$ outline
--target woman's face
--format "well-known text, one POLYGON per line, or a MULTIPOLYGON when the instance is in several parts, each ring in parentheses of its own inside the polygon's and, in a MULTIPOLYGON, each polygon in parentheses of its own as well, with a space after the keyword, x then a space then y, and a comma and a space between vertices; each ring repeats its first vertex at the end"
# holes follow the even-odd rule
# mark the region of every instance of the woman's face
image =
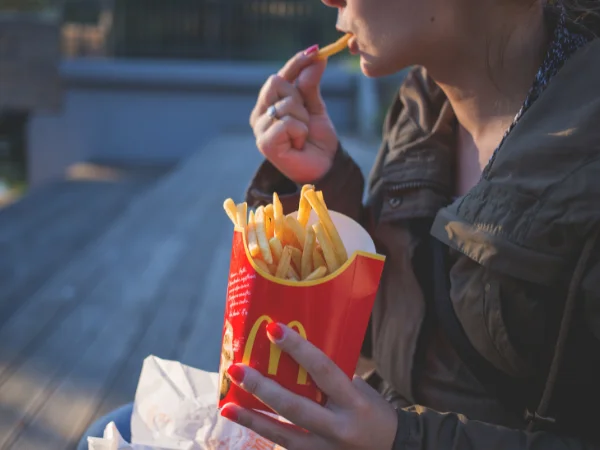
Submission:
MULTIPOLYGON (((427 61, 446 56, 456 38, 455 32, 463 18, 457 16, 456 11, 463 11, 477 2, 473 0, 321 0, 328 6, 338 8, 338 21, 337 26, 340 31, 353 33, 354 37, 350 42, 350 51, 360 55, 362 68, 365 75, 374 77, 389 75, 413 64, 426 65, 427 61)), ((488 3, 483 0, 478 3, 488 3)))

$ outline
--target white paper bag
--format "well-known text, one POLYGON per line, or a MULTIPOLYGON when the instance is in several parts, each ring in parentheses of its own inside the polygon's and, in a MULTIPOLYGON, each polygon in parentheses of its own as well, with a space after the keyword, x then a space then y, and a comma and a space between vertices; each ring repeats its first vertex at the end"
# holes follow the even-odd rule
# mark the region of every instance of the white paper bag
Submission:
POLYGON ((162 360, 150 355, 144 362, 135 398, 133 415, 131 423, 132 443, 128 444, 122 439, 113 423, 108 425, 102 438, 88 438, 90 450, 272 450, 279 447, 249 430, 221 417, 217 409, 218 387, 218 374, 206 372, 183 365, 179 362, 162 360))

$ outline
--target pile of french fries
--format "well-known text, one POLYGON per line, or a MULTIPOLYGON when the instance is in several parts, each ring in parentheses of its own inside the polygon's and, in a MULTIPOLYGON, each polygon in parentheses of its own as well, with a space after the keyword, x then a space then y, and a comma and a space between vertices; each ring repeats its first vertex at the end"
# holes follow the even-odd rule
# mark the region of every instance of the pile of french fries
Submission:
POLYGON ((298 211, 284 216, 282 204, 277 193, 273 193, 273 203, 248 211, 247 203, 236 204, 231 198, 224 201, 224 209, 235 226, 242 228, 245 235, 249 253, 259 268, 277 278, 294 281, 309 281, 319 279, 338 270, 349 258, 341 238, 330 216, 321 191, 316 191, 313 185, 306 185, 302 187, 298 211), (319 220, 311 225, 307 224, 313 209, 319 220))

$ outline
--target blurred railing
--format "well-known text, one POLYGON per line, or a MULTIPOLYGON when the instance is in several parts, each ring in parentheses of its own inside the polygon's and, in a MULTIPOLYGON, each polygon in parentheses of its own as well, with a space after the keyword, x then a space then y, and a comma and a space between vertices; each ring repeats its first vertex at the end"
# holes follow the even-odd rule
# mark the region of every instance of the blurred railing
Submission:
POLYGON ((111 56, 129 58, 161 58, 251 61, 273 61, 285 59, 297 51, 316 43, 324 44, 338 37, 335 27, 336 12, 316 0, 72 0, 66 0, 63 31, 64 51, 67 56, 111 56))

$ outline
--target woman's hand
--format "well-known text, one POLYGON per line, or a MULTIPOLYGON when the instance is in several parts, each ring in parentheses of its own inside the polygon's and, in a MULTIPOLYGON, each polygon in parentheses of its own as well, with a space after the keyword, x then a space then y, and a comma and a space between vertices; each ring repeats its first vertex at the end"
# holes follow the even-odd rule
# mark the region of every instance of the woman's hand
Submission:
POLYGON ((278 170, 296 183, 312 183, 323 177, 330 170, 338 145, 338 139, 333 125, 329 117, 320 92, 320 82, 326 66, 326 61, 315 59, 317 48, 312 48, 296 55, 275 75, 271 76, 261 89, 258 100, 250 118, 250 124, 254 132, 258 149, 278 170))
POLYGON ((395 410, 374 390, 358 377, 351 381, 328 357, 294 331, 282 325, 273 323, 267 327, 269 339, 294 358, 309 373, 316 384, 330 399, 325 407, 290 392, 274 381, 261 375, 254 369, 241 365, 232 365, 228 372, 234 383, 255 396, 283 417, 308 432, 303 431, 260 413, 244 409, 236 405, 227 404, 221 412, 223 416, 257 432, 264 437, 289 450, 370 449, 387 450, 392 448, 397 428, 397 415, 395 410))

